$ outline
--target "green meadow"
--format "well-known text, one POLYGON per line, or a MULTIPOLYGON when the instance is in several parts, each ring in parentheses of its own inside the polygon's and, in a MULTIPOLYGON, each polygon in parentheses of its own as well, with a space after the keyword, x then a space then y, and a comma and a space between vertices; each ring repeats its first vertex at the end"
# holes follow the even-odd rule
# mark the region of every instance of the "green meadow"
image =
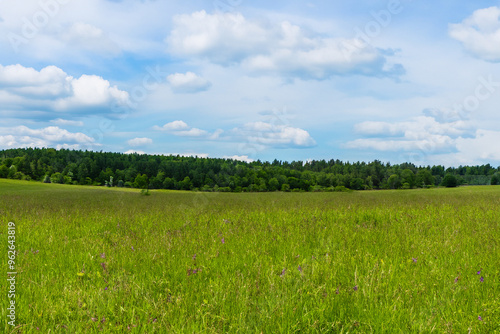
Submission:
POLYGON ((2 323, 0 331, 6 333, 500 333, 500 186, 336 193, 203 193, 157 190, 146 196, 136 189, 72 186, 0 179, 0 203, 2 259, 1 306, 2 323), (15 327, 8 324, 8 222, 15 223, 16 311, 15 327))

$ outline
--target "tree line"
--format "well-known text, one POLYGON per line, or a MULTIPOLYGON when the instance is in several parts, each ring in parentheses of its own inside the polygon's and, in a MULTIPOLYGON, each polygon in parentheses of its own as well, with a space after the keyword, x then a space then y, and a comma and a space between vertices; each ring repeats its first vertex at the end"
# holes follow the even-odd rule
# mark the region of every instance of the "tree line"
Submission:
POLYGON ((138 154, 130 154, 46 148, 0 149, 0 178, 41 181, 47 183, 139 188, 144 189, 162 189, 231 192, 284 191, 338 191, 380 189, 406 189, 441 186, 452 187, 463 185, 500 185, 500 167, 495 168, 490 165, 449 167, 438 166, 417 166, 411 163, 392 164, 379 161, 350 163, 338 160, 284 161, 263 162, 259 160, 252 162, 248 162, 226 159, 138 154))

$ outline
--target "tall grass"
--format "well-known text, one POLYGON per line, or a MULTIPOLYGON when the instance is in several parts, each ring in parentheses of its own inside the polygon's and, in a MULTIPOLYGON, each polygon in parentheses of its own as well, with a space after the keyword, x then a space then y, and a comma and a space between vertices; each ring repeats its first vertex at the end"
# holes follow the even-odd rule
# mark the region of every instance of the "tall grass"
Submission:
MULTIPOLYGON (((5 333, 273 333, 492 333, 500 331, 500 187, 340 193, 255 193, 229 194, 151 191, 151 196, 141 196, 139 191, 69 186, 0 180, 0 216, 3 221, 0 241, 3 245, 2 268, 7 273, 7 222, 12 221, 17 224, 18 272, 16 329, 7 324, 5 301, 1 305, 5 333)), ((6 283, 1 281, 1 296, 7 302, 6 283)))

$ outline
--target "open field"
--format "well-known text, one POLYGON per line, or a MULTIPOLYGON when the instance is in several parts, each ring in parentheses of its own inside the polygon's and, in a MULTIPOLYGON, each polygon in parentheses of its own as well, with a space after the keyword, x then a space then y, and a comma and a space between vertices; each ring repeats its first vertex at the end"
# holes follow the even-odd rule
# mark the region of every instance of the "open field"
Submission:
POLYGON ((17 272, 16 293, 16 330, 7 324, 7 282, 1 281, 2 330, 6 333, 133 333, 329 333, 500 333, 500 187, 471 187, 467 188, 339 193, 205 193, 152 191, 150 196, 142 196, 139 190, 47 184, 0 179, 0 210, 3 277, 7 272, 7 223, 16 223, 17 272))

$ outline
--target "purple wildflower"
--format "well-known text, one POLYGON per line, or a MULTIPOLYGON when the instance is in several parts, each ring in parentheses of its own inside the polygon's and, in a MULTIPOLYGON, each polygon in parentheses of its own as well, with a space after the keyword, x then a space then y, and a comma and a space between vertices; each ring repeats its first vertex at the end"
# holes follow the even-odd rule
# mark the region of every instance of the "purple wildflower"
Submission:
POLYGON ((412 258, 412 260, 415 264, 416 262, 417 264, 418 258, 412 258))
POLYGON ((221 243, 224 244, 225 244, 225 241, 224 236, 221 240, 221 243))
POLYGON ((480 280, 482 282, 484 282, 484 277, 481 277, 480 280))
POLYGON ((281 273, 280 277, 283 277, 284 276, 286 272, 286 268, 284 268, 281 273))
POLYGON ((100 256, 100 257, 104 259, 105 257, 105 253, 101 253, 100 256))
POLYGON ((299 264, 298 268, 299 272, 303 273, 302 272, 302 268, 299 264))
POLYGON ((460 276, 457 276, 454 281, 456 284, 458 281, 460 276))
POLYGON ((338 295, 339 293, 339 288, 337 288, 335 293, 338 295))
POLYGON ((477 275, 480 275, 481 274, 481 270, 480 269, 477 273, 477 275))
POLYGON ((106 271, 106 264, 105 263, 101 263, 101 267, 104 268, 102 269, 106 271))
POLYGON ((196 254, 195 254, 192 256, 193 260, 196 260, 196 254))
POLYGON ((478 316, 478 320, 480 321, 484 321, 483 320, 481 316, 478 316))
POLYGON ((134 252, 135 250, 133 246, 132 245, 131 248, 134 252))
POLYGON ((106 286, 104 290, 108 290, 108 286, 107 288, 106 286))
POLYGON ((359 290, 358 289, 358 287, 356 284, 353 289, 355 291, 359 290))

